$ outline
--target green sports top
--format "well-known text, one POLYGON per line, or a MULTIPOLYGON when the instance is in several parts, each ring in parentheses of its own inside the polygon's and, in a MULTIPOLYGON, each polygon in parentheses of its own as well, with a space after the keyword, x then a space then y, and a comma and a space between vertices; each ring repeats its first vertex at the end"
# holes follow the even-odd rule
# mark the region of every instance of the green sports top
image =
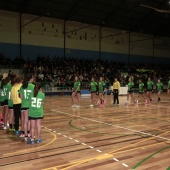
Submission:
MULTIPOLYGON (((0 88, 0 102, 3 102, 5 99, 5 95, 3 89, 0 88)), ((3 82, 0 82, 0 86, 1 88, 1 83, 3 82)))
POLYGON ((152 90, 153 88, 154 83, 152 81, 148 81, 147 84, 147 88, 148 90, 152 90))
POLYGON ((170 79, 168 82, 168 89, 170 89, 170 79))
POLYGON ((128 90, 133 90, 134 84, 133 82, 129 82, 128 85, 128 90))
POLYGON ((9 91, 11 90, 11 84, 9 83, 6 84, 8 85, 3 86, 4 98, 4 100, 8 100, 9 91))
POLYGON ((102 92, 104 91, 105 82, 104 81, 100 81, 99 80, 98 85, 99 90, 97 91, 102 92))
POLYGON ((158 93, 159 92, 162 91, 163 87, 163 84, 161 82, 156 84, 157 88, 158 93))
POLYGON ((144 83, 139 83, 139 92, 144 92, 144 83))
POLYGON ((33 118, 40 118, 44 116, 43 104, 42 103, 45 99, 45 94, 41 92, 39 92, 35 98, 33 93, 31 93, 29 97, 30 103, 29 112, 29 116, 33 118))
POLYGON ((76 90, 79 91, 80 91, 80 84, 81 85, 80 81, 76 81, 75 83, 74 81, 74 85, 73 90, 76 91, 76 90), (78 90, 77 90, 78 86, 79 88, 78 90))
POLYGON ((11 92, 12 86, 11 86, 8 93, 8 105, 9 107, 13 107, 13 103, 11 97, 11 92))
POLYGON ((24 90, 22 85, 19 91, 19 95, 20 93, 22 95, 22 99, 21 108, 29 108, 30 104, 29 97, 29 95, 33 92, 35 84, 34 86, 32 83, 28 83, 28 84, 27 88, 24 88, 24 90))
POLYGON ((96 86, 97 86, 97 82, 90 82, 90 88, 92 92, 93 92, 97 91, 96 86))

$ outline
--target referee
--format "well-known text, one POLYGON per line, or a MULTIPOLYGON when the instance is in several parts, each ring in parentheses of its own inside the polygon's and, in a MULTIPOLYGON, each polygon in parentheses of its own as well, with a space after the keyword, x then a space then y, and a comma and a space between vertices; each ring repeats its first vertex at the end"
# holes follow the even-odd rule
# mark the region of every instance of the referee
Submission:
POLYGON ((114 102, 113 104, 116 105, 116 104, 119 105, 119 98, 118 97, 120 89, 120 84, 118 80, 117 79, 117 78, 114 79, 113 88, 114 102), (117 100, 117 104, 116 102, 117 100))

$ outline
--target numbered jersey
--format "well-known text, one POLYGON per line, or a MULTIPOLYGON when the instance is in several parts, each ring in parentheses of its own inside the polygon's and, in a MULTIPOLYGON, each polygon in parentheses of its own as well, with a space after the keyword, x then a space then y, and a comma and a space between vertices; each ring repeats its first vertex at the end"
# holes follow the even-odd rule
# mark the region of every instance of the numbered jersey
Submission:
POLYGON ((31 93, 32 93, 34 89, 34 85, 31 83, 29 83, 27 88, 22 89, 24 88, 21 86, 19 93, 20 95, 21 93, 22 99, 22 103, 21 108, 29 108, 30 104, 29 97, 31 93))
POLYGON ((45 99, 45 94, 41 92, 39 92, 36 97, 32 96, 35 94, 31 93, 30 95, 30 99, 28 100, 30 100, 29 115, 30 117, 35 118, 39 118, 44 116, 44 112, 42 103, 45 99))
POLYGON ((9 91, 11 90, 11 84, 9 82, 7 85, 3 86, 2 91, 2 95, 4 96, 4 100, 8 100, 9 91))

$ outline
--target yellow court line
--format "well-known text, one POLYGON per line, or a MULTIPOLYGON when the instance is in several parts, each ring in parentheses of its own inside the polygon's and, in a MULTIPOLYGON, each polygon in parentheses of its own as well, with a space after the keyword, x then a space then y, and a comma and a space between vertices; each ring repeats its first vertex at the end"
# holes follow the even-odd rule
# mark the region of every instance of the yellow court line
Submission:
POLYGON ((43 129, 46 131, 52 134, 53 136, 53 140, 46 144, 35 148, 30 149, 20 150, 18 151, 5 154, 3 154, 3 156, 7 156, 20 153, 25 152, 29 152, 33 150, 37 150, 38 149, 43 148, 53 143, 57 138, 56 134, 53 133, 53 132, 43 129))
MULTIPOLYGON (((109 152, 109 154, 113 154, 115 152, 129 147, 132 146, 145 142, 152 139, 153 138, 157 137, 155 136, 153 136, 149 138, 135 143, 134 144, 130 144, 126 146, 113 151, 109 152)), ((159 136, 162 135, 169 133, 170 131, 168 131, 166 132, 159 135, 159 136)))

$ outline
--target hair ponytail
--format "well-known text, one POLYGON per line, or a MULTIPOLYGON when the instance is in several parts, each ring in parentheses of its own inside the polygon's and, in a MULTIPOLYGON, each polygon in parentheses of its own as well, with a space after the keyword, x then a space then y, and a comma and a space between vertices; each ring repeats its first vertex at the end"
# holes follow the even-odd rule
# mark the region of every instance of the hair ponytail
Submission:
POLYGON ((25 89, 28 87, 28 83, 32 77, 32 76, 33 75, 29 74, 27 75, 26 76, 24 79, 23 84, 22 86, 24 90, 25 89))
POLYGON ((34 88, 34 97, 36 97, 39 91, 42 87, 40 84, 36 84, 34 88))

